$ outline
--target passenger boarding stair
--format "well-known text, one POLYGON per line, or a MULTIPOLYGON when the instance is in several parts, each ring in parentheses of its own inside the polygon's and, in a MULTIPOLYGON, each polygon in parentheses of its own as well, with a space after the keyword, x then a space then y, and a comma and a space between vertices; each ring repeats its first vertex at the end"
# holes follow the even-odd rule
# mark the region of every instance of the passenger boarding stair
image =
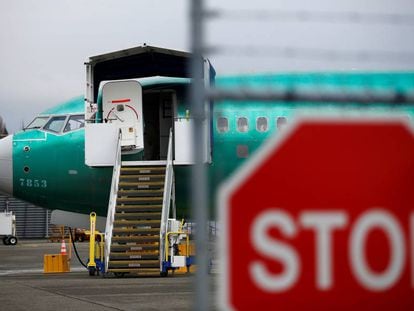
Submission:
POLYGON ((159 256, 160 229, 165 173, 165 167, 137 167, 123 166, 121 168, 118 195, 112 233, 112 238, 111 251, 109 258, 108 272, 123 273, 154 273, 159 274, 160 261, 159 256))
POLYGON ((142 275, 159 275, 162 271, 162 258, 164 258, 166 224, 170 213, 170 205, 174 198, 173 193, 173 181, 172 160, 161 166, 148 163, 144 167, 138 162, 121 162, 119 145, 117 162, 114 168, 114 173, 107 219, 105 238, 105 271, 113 273, 118 276, 127 273, 142 275))

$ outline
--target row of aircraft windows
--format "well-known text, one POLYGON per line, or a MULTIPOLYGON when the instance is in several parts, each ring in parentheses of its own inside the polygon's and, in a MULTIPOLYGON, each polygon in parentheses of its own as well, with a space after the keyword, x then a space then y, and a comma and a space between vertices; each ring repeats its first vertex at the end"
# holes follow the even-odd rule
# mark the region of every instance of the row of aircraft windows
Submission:
POLYGON ((38 117, 32 121, 25 129, 41 129, 49 131, 56 133, 60 133, 63 128, 63 133, 65 133, 79 129, 84 128, 84 115, 73 115, 69 116, 63 115, 65 116, 38 117))
MULTIPOLYGON (((269 129, 269 123, 267 117, 257 117, 256 120, 256 130, 259 132, 267 132, 269 129)), ((229 123, 228 118, 224 117, 218 117, 217 120, 217 129, 219 133, 225 133, 229 131, 229 123)), ((249 122, 248 118, 244 117, 238 117, 237 120, 237 131, 243 133, 247 132, 249 129, 249 122)), ((288 123, 286 117, 276 117, 276 125, 277 129, 280 129, 288 123)))

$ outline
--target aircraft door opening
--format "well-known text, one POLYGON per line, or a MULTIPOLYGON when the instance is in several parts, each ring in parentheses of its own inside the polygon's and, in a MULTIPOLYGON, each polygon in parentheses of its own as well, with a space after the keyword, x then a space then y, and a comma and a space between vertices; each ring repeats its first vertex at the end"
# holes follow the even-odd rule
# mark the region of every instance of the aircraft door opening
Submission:
POLYGON ((167 158, 169 134, 171 127, 172 129, 173 105, 174 91, 170 90, 164 90, 160 91, 154 91, 144 92, 143 98, 144 126, 144 159, 148 161, 157 160, 166 160, 167 158))

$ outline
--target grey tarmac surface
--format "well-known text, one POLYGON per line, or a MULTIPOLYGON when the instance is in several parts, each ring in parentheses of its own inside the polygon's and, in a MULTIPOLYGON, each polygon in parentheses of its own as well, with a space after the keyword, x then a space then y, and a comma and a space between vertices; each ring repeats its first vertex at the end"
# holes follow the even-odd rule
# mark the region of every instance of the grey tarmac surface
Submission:
MULTIPOLYGON (((43 274, 43 254, 57 254, 60 250, 60 243, 50 243, 45 240, 29 241, 21 241, 15 246, 0 245, 0 310, 31 310, 35 311, 39 310, 99 310, 103 311, 110 310, 188 310, 192 309, 194 293, 193 288, 193 277, 186 275, 176 275, 165 278, 157 277, 127 277, 121 278, 96 276, 91 278, 86 270, 81 266, 74 255, 72 255, 71 272, 58 274, 43 274)), ((76 243, 81 257, 86 262, 88 250, 88 242, 76 243)), ((211 276, 210 284, 214 283, 214 276, 211 276)))

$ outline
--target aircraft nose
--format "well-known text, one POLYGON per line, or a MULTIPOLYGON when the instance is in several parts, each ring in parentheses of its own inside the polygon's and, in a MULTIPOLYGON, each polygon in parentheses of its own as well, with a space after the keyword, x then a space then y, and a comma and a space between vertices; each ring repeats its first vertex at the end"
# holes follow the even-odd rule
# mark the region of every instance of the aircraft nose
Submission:
POLYGON ((13 166, 12 157, 13 135, 10 135, 0 140, 0 192, 12 195, 13 193, 13 166))

